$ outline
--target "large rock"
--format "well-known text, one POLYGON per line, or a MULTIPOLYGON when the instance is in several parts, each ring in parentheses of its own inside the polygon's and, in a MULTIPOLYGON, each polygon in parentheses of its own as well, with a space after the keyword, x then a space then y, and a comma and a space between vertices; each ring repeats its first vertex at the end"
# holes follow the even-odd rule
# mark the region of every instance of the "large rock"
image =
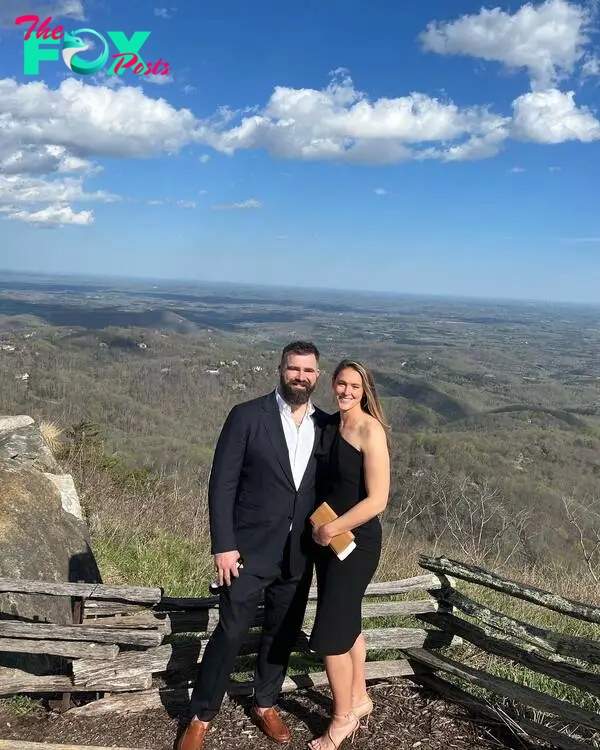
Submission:
POLYGON ((0 433, 0 459, 12 459, 23 465, 30 465, 43 471, 54 473, 61 473, 60 468, 51 451, 46 444, 38 427, 33 424, 9 431, 0 433))
POLYGON ((83 511, 80 502, 79 498, 72 475, 68 474, 59 474, 43 473, 56 486, 60 493, 62 507, 64 511, 72 515, 81 521, 84 521, 83 511))
POLYGON ((28 426, 34 423, 34 419, 27 415, 16 415, 14 416, 0 416, 0 433, 14 430, 19 428, 28 426))
MULTIPOLYGON (((55 582, 101 582, 101 576, 92 552, 88 530, 72 477, 64 473, 31 417, 21 415, 17 417, 0 417, 0 577, 55 582)), ((24 620, 65 624, 72 623, 72 603, 70 597, 5 593, 0 595, 0 616, 24 620)), ((15 667, 34 673, 45 674, 64 671, 64 659, 45 655, 0 653, 0 666, 15 667)))
MULTIPOLYGON (((92 553, 86 523, 63 509, 60 490, 48 477, 34 467, 21 465, 10 459, 0 459, 0 577, 58 582, 77 581, 100 582, 100 574, 92 553)), ((23 619, 66 624, 72 621, 71 602, 68 597, 16 594, 0 594, 0 612, 23 619)))

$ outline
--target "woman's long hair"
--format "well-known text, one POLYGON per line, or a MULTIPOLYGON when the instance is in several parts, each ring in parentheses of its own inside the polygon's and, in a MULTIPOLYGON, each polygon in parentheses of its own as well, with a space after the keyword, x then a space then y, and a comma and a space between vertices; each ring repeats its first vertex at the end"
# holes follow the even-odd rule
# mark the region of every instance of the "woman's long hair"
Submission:
POLYGON ((344 359, 338 364, 333 373, 332 378, 332 385, 335 386, 335 382, 342 371, 349 368, 352 369, 359 374, 362 380, 363 389, 364 393, 360 404, 362 409, 376 419, 384 428, 389 446, 389 434, 390 426, 386 423, 384 414, 371 371, 360 362, 348 359, 344 359))

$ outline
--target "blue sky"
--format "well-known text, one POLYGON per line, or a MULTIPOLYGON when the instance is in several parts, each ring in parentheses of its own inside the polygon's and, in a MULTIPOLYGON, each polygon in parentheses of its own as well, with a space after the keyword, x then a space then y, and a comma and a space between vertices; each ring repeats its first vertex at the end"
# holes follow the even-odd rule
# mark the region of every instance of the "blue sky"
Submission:
MULTIPOLYGON (((0 268, 41 272, 107 274, 441 294, 598 302, 600 283, 600 234, 596 188, 600 154, 598 21, 592 3, 555 0, 528 4, 430 0, 408 3, 310 0, 300 3, 174 0, 172 4, 102 0, 6 0, 0 14, 0 268), (39 76, 23 73, 23 34, 27 27, 14 25, 15 17, 34 12, 71 32, 87 27, 98 31, 151 32, 141 51, 145 62, 169 62, 169 75, 137 77, 129 69, 122 76, 73 74, 62 61, 41 63, 39 76)), ((97 41, 80 57, 94 60, 103 46, 97 41)))

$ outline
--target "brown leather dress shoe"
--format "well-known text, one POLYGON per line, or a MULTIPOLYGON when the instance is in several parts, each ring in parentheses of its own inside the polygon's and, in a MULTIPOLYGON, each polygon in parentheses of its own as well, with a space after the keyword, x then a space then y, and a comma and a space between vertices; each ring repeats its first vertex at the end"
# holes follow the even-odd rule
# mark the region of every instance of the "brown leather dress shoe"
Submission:
POLYGON ((254 706, 251 711, 252 717, 259 727, 269 738, 278 743, 283 744, 289 742, 291 739, 290 731, 274 707, 267 708, 260 715, 254 706))
POLYGON ((191 721, 184 732, 181 736, 176 746, 177 750, 202 750, 204 747, 204 741, 210 725, 195 718, 191 721))

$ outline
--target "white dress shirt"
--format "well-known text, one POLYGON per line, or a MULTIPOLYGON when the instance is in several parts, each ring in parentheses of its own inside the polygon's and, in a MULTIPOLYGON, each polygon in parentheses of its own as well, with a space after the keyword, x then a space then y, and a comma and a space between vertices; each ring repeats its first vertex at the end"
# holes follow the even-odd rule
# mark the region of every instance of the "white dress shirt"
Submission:
POLYGON ((276 398, 281 418, 282 425, 288 450, 291 468, 296 489, 300 487, 301 482, 314 448, 315 428, 314 423, 311 417, 315 410, 310 400, 309 400, 305 414, 299 426, 294 422, 291 408, 276 388, 276 398))

